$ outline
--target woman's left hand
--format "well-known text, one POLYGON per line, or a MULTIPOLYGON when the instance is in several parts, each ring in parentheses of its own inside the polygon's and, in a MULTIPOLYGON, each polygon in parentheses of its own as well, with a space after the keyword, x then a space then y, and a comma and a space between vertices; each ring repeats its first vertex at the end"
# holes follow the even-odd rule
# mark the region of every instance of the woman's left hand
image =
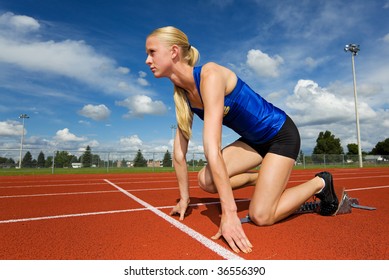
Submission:
POLYGON ((216 240, 223 236, 223 237, 227 242, 233 251, 237 253, 241 252, 248 253, 252 251, 252 245, 248 239, 244 232, 239 218, 236 214, 228 216, 222 213, 222 216, 220 226, 217 234, 210 238, 216 240))

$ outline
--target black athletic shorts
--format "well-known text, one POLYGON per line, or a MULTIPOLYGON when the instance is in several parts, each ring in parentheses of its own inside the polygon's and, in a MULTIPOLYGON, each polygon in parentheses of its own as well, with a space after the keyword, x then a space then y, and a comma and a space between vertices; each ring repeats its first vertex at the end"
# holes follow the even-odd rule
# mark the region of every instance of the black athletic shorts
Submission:
POLYGON ((256 151, 264 158, 267 153, 272 153, 291 158, 296 160, 299 154, 300 150, 300 146, 301 142, 299 132, 296 126, 291 118, 287 116, 286 120, 278 133, 272 139, 267 142, 263 144, 253 144, 242 137, 237 141, 241 141, 247 144, 256 151))

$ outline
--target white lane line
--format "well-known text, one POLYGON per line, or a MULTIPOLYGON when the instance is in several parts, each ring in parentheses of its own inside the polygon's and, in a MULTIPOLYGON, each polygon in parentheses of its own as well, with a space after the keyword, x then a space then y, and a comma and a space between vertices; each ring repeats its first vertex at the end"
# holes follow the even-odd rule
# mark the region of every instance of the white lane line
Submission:
MULTIPOLYGON (((58 196, 77 195, 100 194, 111 193, 115 193, 120 191, 114 190, 109 190, 107 191, 97 191, 75 192, 53 193, 34 194, 24 195, 8 195, 0 196, 0 199, 15 198, 39 197, 50 196, 58 196)), ((136 189, 131 189, 131 192, 137 192, 156 191, 177 190, 177 187, 168 187, 166 188, 158 188, 136 189)), ((377 186, 361 188, 345 189, 345 191, 349 191, 350 192, 355 191, 359 191, 379 189, 389 188, 388 184, 387 186, 377 186)), ((200 204, 195 204, 198 205, 206 205, 211 203, 198 203, 200 204)), ((190 187, 190 189, 196 189, 199 187, 190 187)), ((248 201, 251 199, 244 199, 242 201, 248 201)), ((236 202, 240 202, 240 200, 236 200, 236 202)), ((214 203, 218 203, 220 202, 216 202, 214 203)))
MULTIPOLYGON (((50 180, 50 184, 30 185, 27 184, 28 182, 22 185, 4 185, 4 183, 8 183, 6 182, 2 182, 3 184, 0 189, 6 189, 27 188, 31 188, 52 187, 66 187, 79 186, 81 185, 86 186, 102 185, 105 183, 100 182, 92 183, 88 181, 86 182, 81 181, 77 181, 77 183, 69 183, 65 181, 58 181, 58 183, 51 181, 50 180)), ((159 183, 157 184, 166 183, 177 182, 177 180, 169 180, 149 181, 145 180, 147 181, 128 181, 118 182, 118 184, 126 184, 131 185, 135 184, 138 185, 142 184, 159 183)), ((197 180, 190 180, 190 182, 197 182, 197 180)))
MULTIPOLYGON (((44 220, 57 219, 66 218, 79 217, 88 216, 101 215, 121 213, 131 212, 144 211, 149 211, 149 209, 141 207, 143 208, 136 208, 117 210, 113 210, 94 212, 79 213, 73 214, 68 214, 49 216, 34 217, 30 218, 25 218, 5 220, 0 220, 0 224, 13 223, 24 222, 44 220)), ((219 200, 214 202, 198 203, 189 204, 189 207, 193 207, 204 206, 209 205, 220 204, 219 200)), ((171 209, 175 206, 171 205, 168 206, 160 206, 154 208, 158 209, 171 209)), ((240 199, 235 202, 243 202, 250 201, 250 199, 240 199)), ((121 192, 119 191, 111 191, 114 192, 121 192)))
POLYGON ((39 194, 21 195, 16 195, 0 196, 0 199, 11 198, 18 198, 35 197, 54 196, 76 195, 93 194, 113 193, 118 193, 118 191, 110 190, 112 191, 99 191, 81 192, 75 192, 61 193, 57 193, 39 194))
MULTIPOLYGON (((62 218, 79 217, 87 216, 100 215, 111 214, 122 213, 131 212, 144 211, 149 209, 143 208, 136 208, 134 209, 114 210, 109 211, 91 212, 85 213, 69 214, 50 216, 46 216, 30 218, 25 218, 6 220, 0 220, 0 224, 15 223, 22 222, 26 222, 43 220, 58 219, 62 218)), ((165 207, 160 207, 160 209, 167 208, 171 208, 171 206, 163 206, 165 207)))
MULTIPOLYGON (((9 198, 23 198, 30 197, 51 196, 71 195, 86 194, 92 194, 113 193, 119 193, 119 191, 117 190, 110 190, 108 191, 94 191, 76 192, 72 192, 54 193, 50 193, 22 195, 8 195, 0 196, 0 199, 9 198)), ((154 191, 177 190, 177 187, 173 187, 169 188, 157 188, 137 189, 131 189, 131 192, 135 192, 154 191)), ((197 187, 190 187, 191 189, 194 188, 199 188, 197 187)))
POLYGON ((208 238, 176 220, 153 206, 135 196, 106 179, 103 180, 120 191, 124 194, 137 202, 142 205, 149 210, 185 233, 209 249, 216 253, 220 256, 226 259, 242 260, 244 259, 236 255, 208 238))
POLYGON ((358 191, 369 190, 380 189, 389 188, 389 185, 385 186, 378 186, 372 187, 358 188, 350 189, 346 189, 346 191, 358 191))

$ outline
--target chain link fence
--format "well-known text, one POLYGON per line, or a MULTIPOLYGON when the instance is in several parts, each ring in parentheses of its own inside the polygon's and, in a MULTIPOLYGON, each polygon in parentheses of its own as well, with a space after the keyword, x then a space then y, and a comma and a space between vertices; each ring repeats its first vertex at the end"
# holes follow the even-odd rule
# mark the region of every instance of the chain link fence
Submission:
MULTIPOLYGON (((86 167, 83 160, 85 151, 69 151, 32 149, 24 150, 22 155, 18 149, 0 149, 0 170, 19 169, 20 166, 23 170, 44 169, 51 169, 52 173, 56 173, 56 169, 93 169, 97 172, 108 172, 123 171, 131 169, 136 170, 150 171, 152 172, 173 170, 172 155, 170 151, 164 152, 132 151, 91 151, 91 160, 86 167), (139 153, 140 153, 143 160, 141 165, 136 165, 136 159, 139 153)), ((203 153, 188 152, 187 159, 189 170, 196 171, 203 167, 206 163, 205 157, 203 153)))
MULTIPOLYGON (((78 169, 80 173, 87 168, 82 163, 82 157, 86 151, 71 151, 26 149, 21 154, 19 149, 0 149, 0 172, 6 170, 19 169, 19 162, 22 161, 21 167, 23 170, 50 169, 52 173, 56 173, 56 169, 69 169, 73 170, 78 169)), ((110 172, 132 170, 138 170, 154 172, 173 170, 171 157, 172 155, 170 151, 165 152, 133 151, 91 151, 92 157, 89 168, 95 170, 95 172, 110 172), (145 164, 140 167, 135 164, 135 160, 139 152, 140 152, 145 164)), ((314 154, 310 155, 300 155, 296 162, 296 166, 301 168, 346 167, 358 167, 359 162, 358 155, 337 155, 314 154)), ((202 168, 206 163, 204 153, 188 152, 187 157, 187 161, 189 170, 196 171, 202 168)), ((389 166, 389 155, 363 155, 363 166, 389 166)))

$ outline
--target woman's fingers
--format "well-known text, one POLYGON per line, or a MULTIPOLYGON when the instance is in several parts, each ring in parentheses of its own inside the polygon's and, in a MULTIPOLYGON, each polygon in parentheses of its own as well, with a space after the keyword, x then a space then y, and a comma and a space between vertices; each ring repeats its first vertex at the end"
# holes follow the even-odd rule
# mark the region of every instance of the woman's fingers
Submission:
POLYGON ((211 237, 211 239, 216 240, 220 238, 221 237, 223 237, 234 252, 238 253, 241 251, 245 253, 253 252, 252 251, 252 247, 253 247, 251 243, 246 236, 243 231, 243 229, 236 231, 233 233, 224 233, 224 235, 220 229, 219 230, 215 235, 211 237))

